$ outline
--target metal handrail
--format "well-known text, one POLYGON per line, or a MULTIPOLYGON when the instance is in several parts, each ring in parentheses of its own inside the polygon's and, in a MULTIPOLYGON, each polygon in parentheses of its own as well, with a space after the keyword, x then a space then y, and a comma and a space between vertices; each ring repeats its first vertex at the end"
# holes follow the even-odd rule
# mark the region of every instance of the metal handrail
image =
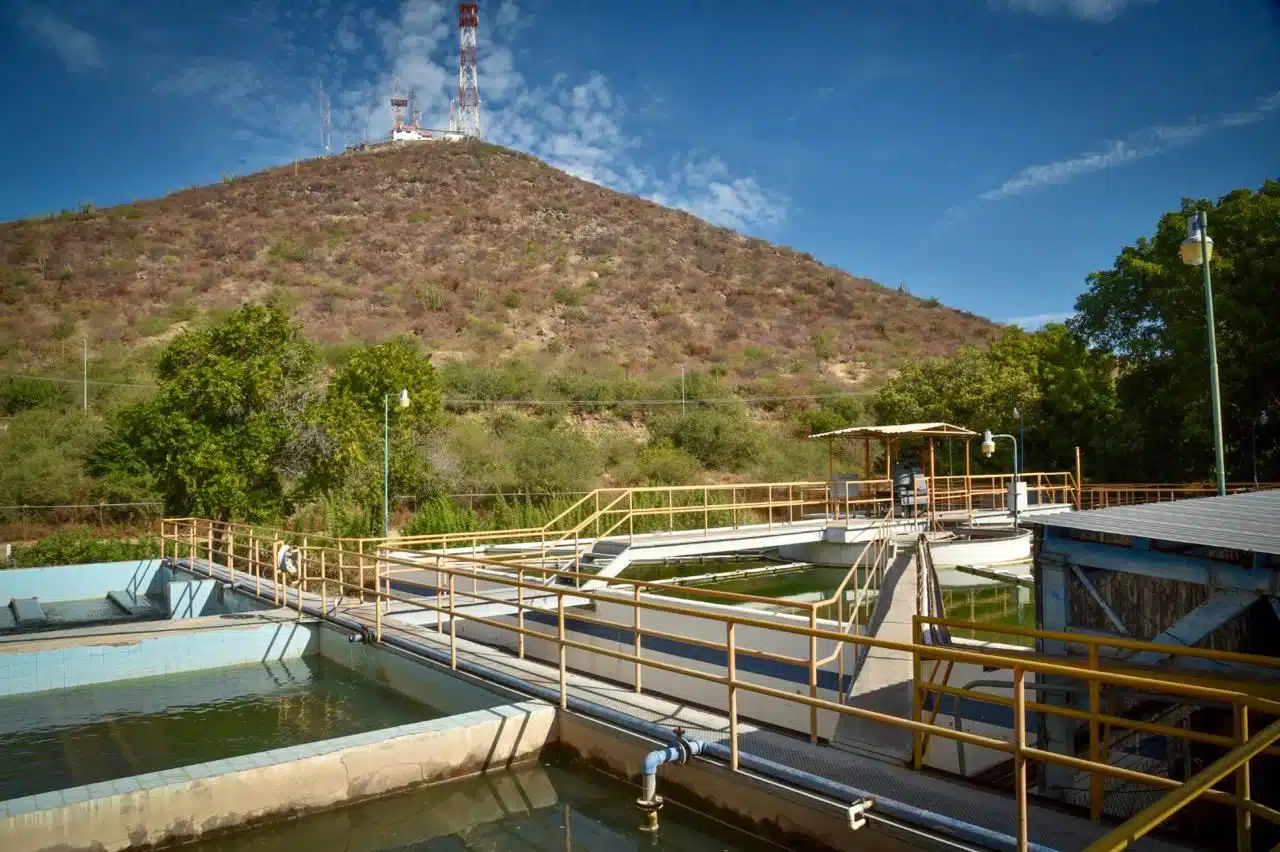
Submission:
MULTIPOLYGON (((738 768, 736 693, 743 691, 810 708, 811 738, 816 739, 816 718, 820 709, 909 729, 915 738, 937 736, 1009 754, 1014 757, 1019 849, 1028 848, 1026 761, 1036 760, 1157 787, 1177 786, 1176 781, 1090 759, 1041 750, 1028 744, 1025 720, 1028 709, 1118 727, 1133 725, 1129 720, 1101 713, 1093 699, 1088 711, 1026 701, 1027 674, 1087 682, 1092 697, 1101 685, 1185 696, 1234 706, 1240 720, 1236 740, 1247 740, 1247 710, 1280 714, 1280 703, 1239 690, 1168 679, 1161 674, 1137 675, 1101 668, 1094 651, 1088 669, 1045 659, 922 644, 918 632, 911 643, 847 634, 797 622, 777 621, 731 608, 700 609, 676 599, 639 595, 639 582, 604 578, 605 591, 549 587, 524 579, 538 571, 498 564, 506 574, 486 570, 493 562, 459 555, 439 560, 436 572, 449 580, 434 598, 415 597, 382 589, 382 566, 405 565, 417 571, 423 567, 389 555, 375 559, 373 592, 363 585, 366 554, 358 552, 361 585, 349 582, 342 561, 352 555, 350 543, 315 536, 303 543, 297 578, 286 578, 262 557, 262 542, 250 540, 237 549, 233 525, 191 519, 162 523, 163 555, 181 559, 181 550, 188 549, 193 570, 198 570, 201 550, 206 556, 205 569, 211 574, 219 557, 235 583, 237 562, 242 565, 241 578, 261 594, 264 569, 270 573, 272 600, 289 605, 291 593, 301 618, 304 596, 319 591, 320 615, 331 616, 329 591, 373 596, 374 639, 382 640, 384 608, 393 602, 436 614, 436 632, 441 633, 447 615, 451 661, 457 666, 457 624, 460 619, 515 634, 522 657, 526 636, 548 641, 559 650, 561 706, 567 706, 567 650, 629 662, 637 668, 636 691, 640 691, 639 671, 647 667, 717 684, 729 690, 731 768, 738 768), (918 673, 921 660, 970 663, 1013 671, 1013 695, 1009 698, 978 693, 971 698, 1012 704, 1014 715, 1013 742, 922 721, 919 703, 908 720, 817 697, 816 641, 843 644, 911 653, 918 673), (633 623, 604 619, 597 613, 575 612, 573 618, 636 632, 634 654, 570 638, 565 629, 565 599, 627 604, 619 590, 634 590, 633 623), (747 681, 736 675, 735 657, 744 655, 809 666, 811 687, 807 695, 747 681), (715 649, 728 655, 727 675, 644 656, 642 637, 661 637, 715 649), (641 609, 723 623, 724 642, 640 626, 641 609), (809 638, 808 658, 737 647, 734 631, 743 627, 809 638), (469 611, 467 601, 493 601, 520 608, 516 624, 469 611), (549 611, 554 597, 558 628, 553 634, 524 626, 524 608, 549 611), (458 579, 484 582, 516 590, 518 601, 457 589, 458 579), (548 601, 546 606, 530 607, 523 596, 528 591, 548 601)), ((1199 796, 1235 807, 1241 815, 1280 820, 1280 814, 1249 799, 1247 782, 1241 795, 1205 788, 1199 796)), ((957 688, 919 683, 918 691, 956 692, 957 688)), ((566 570, 563 575, 583 579, 600 578, 566 570)), ((1187 651, 1150 644, 1164 652, 1187 651)), ((1236 773, 1248 772, 1247 761, 1236 773)), ((1271 746, 1267 741, 1254 754, 1271 746)))

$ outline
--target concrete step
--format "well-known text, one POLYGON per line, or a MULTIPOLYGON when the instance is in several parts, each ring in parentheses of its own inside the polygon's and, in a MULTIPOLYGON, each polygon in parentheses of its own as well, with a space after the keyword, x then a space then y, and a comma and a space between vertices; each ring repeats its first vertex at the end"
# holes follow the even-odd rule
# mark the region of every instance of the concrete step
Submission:
POLYGON ((47 618, 37 598, 12 598, 9 605, 13 613, 16 623, 20 627, 31 627, 45 623, 47 618))

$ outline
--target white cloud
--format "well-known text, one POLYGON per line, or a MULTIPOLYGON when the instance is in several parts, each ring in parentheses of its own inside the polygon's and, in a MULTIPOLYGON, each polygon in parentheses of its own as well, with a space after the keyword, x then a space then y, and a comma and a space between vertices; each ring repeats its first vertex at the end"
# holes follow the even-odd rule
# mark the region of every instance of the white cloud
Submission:
POLYGON ((96 37, 47 12, 28 9, 21 16, 21 22, 31 35, 55 53, 69 70, 76 72, 103 66, 103 55, 96 37))
POLYGON ((1280 108, 1280 90, 1258 100, 1251 109, 1205 118, 1195 118, 1181 124, 1152 126, 1130 134, 1123 139, 1109 141, 1096 150, 1058 161, 1024 168, 999 186, 983 193, 978 198, 982 201, 997 201, 1032 192, 1046 186, 1066 183, 1080 176, 1113 168, 1161 154, 1168 150, 1191 142, 1219 130, 1250 125, 1261 121, 1280 108))
MULTIPOLYGON (((416 90, 425 127, 445 127, 451 99, 457 94, 457 4, 446 0, 405 0, 390 18, 349 3, 325 10, 324 20, 333 28, 329 55, 317 56, 306 78, 265 61, 260 54, 175 61, 153 86, 162 94, 199 98, 221 110, 233 124, 225 136, 235 132, 263 156, 274 150, 280 159, 316 154, 320 132, 316 90, 322 84, 332 100, 333 146, 384 137, 392 122, 388 100, 395 79, 403 91, 416 90)), ((513 0, 506 0, 481 21, 478 49, 482 128, 488 140, 532 154, 577 177, 687 211, 721 225, 744 230, 784 222, 788 200, 762 186, 752 177, 733 174, 723 159, 706 152, 680 152, 657 169, 644 141, 645 109, 634 115, 606 76, 595 71, 576 79, 558 73, 546 84, 530 85, 518 68, 512 36, 528 24, 528 18, 513 0)), ((278 56, 305 48, 289 30, 259 14, 253 23, 278 45, 278 56)))
POLYGON ((1074 315, 1070 312, 1054 313, 1050 312, 1006 319, 1006 323, 1019 326, 1028 331, 1033 331, 1051 323, 1062 323, 1074 315))
POLYGON ((1007 8, 1024 11, 1043 16, 1054 16, 1065 15, 1080 21, 1092 23, 1107 23, 1119 16, 1129 7, 1158 2, 1158 0, 991 0, 994 4, 1007 8))

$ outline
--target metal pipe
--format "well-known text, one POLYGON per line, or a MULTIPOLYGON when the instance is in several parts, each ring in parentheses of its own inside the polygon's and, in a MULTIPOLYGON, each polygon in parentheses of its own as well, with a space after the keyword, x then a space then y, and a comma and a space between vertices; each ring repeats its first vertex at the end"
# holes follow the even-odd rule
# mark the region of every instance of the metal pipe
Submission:
POLYGON ((679 764, 685 764, 689 757, 702 754, 706 745, 702 740, 684 738, 682 729, 676 728, 676 744, 649 752, 642 761, 642 794, 638 803, 642 808, 660 806, 662 801, 656 794, 657 769, 666 763, 675 762, 679 764))

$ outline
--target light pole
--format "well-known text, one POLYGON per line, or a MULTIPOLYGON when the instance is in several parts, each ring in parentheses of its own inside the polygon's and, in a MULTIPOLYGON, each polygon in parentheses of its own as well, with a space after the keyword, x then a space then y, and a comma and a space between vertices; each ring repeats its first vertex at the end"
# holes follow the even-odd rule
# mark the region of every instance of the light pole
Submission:
MULTIPOLYGON (((384 539, 390 539, 389 498, 389 404, 392 394, 385 394, 384 399, 384 469, 383 474, 384 496, 383 507, 384 529, 384 539)), ((398 404, 401 409, 407 408, 410 401, 408 390, 403 388, 399 393, 398 404)))
POLYGON ((1012 411, 1013 415, 1019 419, 1019 426, 1018 449, 1015 453, 1015 473, 1019 471, 1025 471, 1025 437, 1024 418, 1019 407, 1015 406, 1012 411))
POLYGON ((990 430, 985 430, 983 436, 981 450, 984 456, 989 458, 995 452, 995 438, 1002 438, 1010 440, 1013 444, 1014 467, 1012 484, 1013 506, 1012 512, 1014 530, 1018 529, 1019 510, 1018 505, 1019 492, 1018 485, 1018 439, 1012 435, 1008 434, 993 435, 990 430))
POLYGON ((1210 378, 1210 386, 1215 448, 1215 459, 1218 495, 1226 495, 1226 485, 1220 396, 1210 267, 1214 243, 1207 233, 1207 215, 1203 210, 1188 218, 1188 236, 1180 245, 1181 259, 1188 265, 1201 267, 1205 302, 1210 378))

